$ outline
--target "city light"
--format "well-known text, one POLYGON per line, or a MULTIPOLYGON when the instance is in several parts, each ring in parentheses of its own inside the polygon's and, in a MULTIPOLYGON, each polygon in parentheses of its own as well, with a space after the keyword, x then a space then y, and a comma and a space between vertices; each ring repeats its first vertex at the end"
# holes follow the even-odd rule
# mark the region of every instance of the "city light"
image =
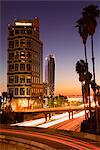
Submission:
POLYGON ((19 22, 15 22, 15 25, 18 26, 32 26, 32 23, 25 23, 19 22))

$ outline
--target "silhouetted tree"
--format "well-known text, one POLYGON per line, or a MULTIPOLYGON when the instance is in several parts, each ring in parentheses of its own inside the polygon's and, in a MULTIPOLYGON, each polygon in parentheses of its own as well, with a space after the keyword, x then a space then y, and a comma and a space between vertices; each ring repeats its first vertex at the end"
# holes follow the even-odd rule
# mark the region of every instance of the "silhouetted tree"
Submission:
POLYGON ((79 60, 81 61, 77 61, 76 66, 76 71, 79 75, 79 80, 81 83, 82 89, 83 101, 84 103, 84 92, 83 94, 84 90, 83 91, 84 86, 83 81, 85 81, 85 77, 86 69, 86 62, 85 64, 84 60, 79 60))
MULTIPOLYGON (((97 24, 97 18, 100 17, 100 9, 99 11, 98 6, 91 5, 89 6, 84 8, 82 14, 85 21, 86 27, 88 34, 89 35, 91 36, 91 42, 92 56, 93 71, 93 76, 94 84, 96 82, 95 79, 95 65, 94 58, 93 43, 93 35, 94 35, 97 24)), ((94 98, 96 104, 95 94, 96 96, 96 88, 95 86, 94 93, 94 98)))

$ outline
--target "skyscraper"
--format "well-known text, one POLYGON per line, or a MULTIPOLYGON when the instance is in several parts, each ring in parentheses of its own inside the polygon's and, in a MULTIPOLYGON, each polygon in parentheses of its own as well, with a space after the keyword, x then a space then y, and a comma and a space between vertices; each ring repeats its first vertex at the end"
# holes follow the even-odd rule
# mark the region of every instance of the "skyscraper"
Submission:
POLYGON ((46 86, 47 88, 47 95, 54 95, 55 80, 55 59, 54 55, 48 55, 50 56, 46 57, 45 62, 45 82, 46 82, 48 86, 46 86))
POLYGON ((36 18, 33 20, 16 20, 12 25, 11 23, 8 27, 8 63, 7 82, 7 92, 12 95, 14 99, 25 99, 40 95, 40 94, 42 91, 42 86, 41 86, 43 78, 43 51, 42 53, 43 45, 41 41, 40 42, 39 31, 39 20, 40 19, 36 18))

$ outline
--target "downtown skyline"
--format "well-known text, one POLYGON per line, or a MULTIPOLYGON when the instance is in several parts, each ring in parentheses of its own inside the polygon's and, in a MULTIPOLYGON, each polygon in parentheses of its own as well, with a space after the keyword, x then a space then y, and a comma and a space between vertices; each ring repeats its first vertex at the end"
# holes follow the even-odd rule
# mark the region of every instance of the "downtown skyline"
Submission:
MULTIPOLYGON (((1 28, 0 43, 1 41, 0 48, 0 91, 3 91, 2 92, 7 90, 6 86, 7 82, 7 56, 8 40, 7 42, 8 34, 8 24, 15 21, 13 20, 16 19, 32 19, 37 16, 40 20, 40 38, 43 43, 43 62, 45 62, 45 57, 50 54, 54 54, 56 59, 56 75, 55 79, 56 89, 55 94, 72 95, 81 95, 81 85, 79 81, 79 77, 75 70, 75 66, 77 61, 81 59, 84 59, 84 47, 82 43, 81 37, 80 37, 76 28, 75 27, 76 23, 75 23, 80 17, 81 19, 81 13, 83 10, 83 8, 91 4, 95 5, 100 6, 100 5, 99 1, 65 1, 54 2, 46 1, 37 1, 39 2, 33 1, 15 1, 17 2, 11 1, 2 1, 1 4, 1 28)), ((100 41, 99 43, 100 37, 100 30, 97 26, 96 32, 94 36, 94 49, 96 73, 96 81, 99 86, 100 84, 100 41)), ((89 66, 89 71, 92 73, 91 47, 90 42, 90 37, 88 37, 87 44, 87 51, 89 66)), ((98 25, 99 27, 100 25, 100 21, 98 25)), ((43 70, 43 71, 45 75, 45 70, 43 70)), ((44 63, 43 66, 45 67, 44 63)))

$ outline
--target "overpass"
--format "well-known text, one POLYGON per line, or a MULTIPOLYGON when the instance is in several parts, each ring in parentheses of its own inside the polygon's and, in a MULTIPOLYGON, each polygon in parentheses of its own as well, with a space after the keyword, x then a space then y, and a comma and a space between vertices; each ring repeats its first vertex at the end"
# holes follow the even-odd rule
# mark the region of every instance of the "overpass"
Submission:
POLYGON ((51 114, 54 113, 68 112, 69 114, 69 120, 71 117, 71 115, 73 120, 73 112, 77 112, 85 110, 86 112, 86 110, 91 110, 91 111, 96 109, 94 107, 88 108, 90 107, 85 107, 85 109, 84 108, 83 106, 79 107, 74 107, 76 106, 70 107, 71 106, 67 107, 63 107, 49 108, 34 109, 33 110, 31 109, 27 109, 23 110, 15 111, 15 113, 23 115, 27 114, 42 113, 44 114, 45 118, 46 122, 47 121, 47 117, 49 117, 49 120, 51 118, 51 114))

